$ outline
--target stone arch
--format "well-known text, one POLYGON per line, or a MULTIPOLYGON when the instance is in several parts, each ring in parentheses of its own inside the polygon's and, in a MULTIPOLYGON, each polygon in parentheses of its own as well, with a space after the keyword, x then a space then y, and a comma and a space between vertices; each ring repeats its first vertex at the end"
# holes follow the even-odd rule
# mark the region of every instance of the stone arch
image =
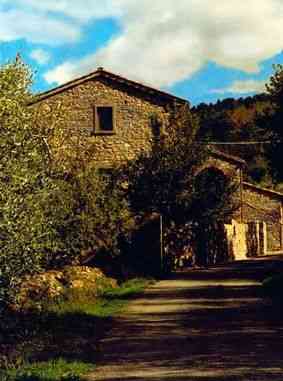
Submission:
POLYGON ((210 173, 211 175, 215 175, 218 177, 228 177, 230 176, 230 172, 226 172, 224 169, 217 165, 215 165, 211 163, 207 163, 207 164, 200 168, 196 175, 197 177, 202 176, 207 173, 210 173))
POLYGON ((226 176, 235 178, 240 177, 240 167, 234 164, 222 159, 216 158, 212 156, 208 158, 198 170, 196 175, 197 175, 207 169, 213 169, 218 170, 224 174, 226 176))

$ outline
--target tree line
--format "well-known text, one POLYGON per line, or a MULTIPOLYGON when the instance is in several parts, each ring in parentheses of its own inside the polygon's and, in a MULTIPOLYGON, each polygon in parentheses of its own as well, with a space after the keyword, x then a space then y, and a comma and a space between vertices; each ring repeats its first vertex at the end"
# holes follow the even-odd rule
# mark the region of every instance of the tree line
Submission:
POLYGON ((230 98, 218 101, 214 104, 208 104, 202 103, 192 109, 192 112, 198 116, 200 121, 200 126, 198 138, 201 141, 223 142, 223 145, 219 144, 216 146, 221 150, 239 156, 246 160, 247 164, 247 180, 255 183, 274 188, 281 189, 283 180, 283 170, 281 165, 280 154, 282 147, 282 130, 281 126, 282 112, 282 65, 275 65, 273 74, 267 82, 266 87, 266 92, 258 95, 238 99, 230 98))

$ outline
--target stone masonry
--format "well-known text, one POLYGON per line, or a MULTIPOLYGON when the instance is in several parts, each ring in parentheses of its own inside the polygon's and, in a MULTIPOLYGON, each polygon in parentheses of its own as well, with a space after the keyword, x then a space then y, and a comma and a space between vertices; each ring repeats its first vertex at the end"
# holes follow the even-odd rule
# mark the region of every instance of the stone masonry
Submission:
POLYGON ((254 185, 244 182, 243 185, 243 221, 247 223, 253 221, 264 222, 266 225, 267 252, 273 252, 282 250, 283 239, 282 222, 282 214, 283 196, 279 193, 258 187, 254 185))
POLYGON ((153 117, 163 120, 167 118, 168 112, 168 105, 173 102, 173 99, 164 98, 158 94, 142 92, 139 88, 136 89, 103 76, 93 78, 59 92, 39 98, 37 105, 44 105, 52 108, 59 103, 63 104, 67 111, 66 127, 83 135, 93 147, 93 161, 102 167, 110 167, 115 163, 123 162, 134 158, 142 151, 146 151, 150 149, 152 137, 151 121, 153 117), (95 132, 94 127, 94 106, 104 106, 105 105, 113 107, 114 117, 114 129, 112 133, 95 132))
MULTIPOLYGON (((185 100, 107 72, 100 68, 96 72, 39 95, 34 103, 34 107, 41 107, 51 110, 61 103, 67 111, 65 121, 66 129, 79 134, 92 146, 92 162, 100 168, 110 168, 114 165, 135 158, 142 152, 150 149, 153 137, 152 120, 154 118, 166 123, 170 106, 177 104, 181 105, 187 103, 185 100), (114 130, 106 133, 95 130, 95 109, 98 106, 113 107, 114 130)), ((243 182, 244 162, 240 159, 212 150, 210 157, 200 170, 215 168, 219 170, 225 175, 235 178, 239 183, 239 191, 237 196, 239 200, 240 208, 232 218, 239 223, 248 223, 252 221, 259 221, 267 223, 268 251, 282 250, 283 239, 282 226, 282 211, 283 195, 270 192, 243 182)))

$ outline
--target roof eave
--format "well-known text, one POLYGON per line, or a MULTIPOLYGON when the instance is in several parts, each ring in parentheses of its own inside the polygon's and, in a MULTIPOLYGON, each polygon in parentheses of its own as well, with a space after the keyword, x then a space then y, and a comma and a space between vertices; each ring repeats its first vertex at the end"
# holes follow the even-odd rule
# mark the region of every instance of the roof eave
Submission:
POLYGON ((169 93, 163 91, 138 82, 133 81, 116 74, 107 71, 101 68, 93 72, 68 82, 52 89, 36 95, 33 101, 30 102, 30 105, 35 104, 48 98, 61 93, 72 88, 77 86, 87 81, 94 79, 104 78, 119 82, 134 88, 150 95, 157 96, 168 100, 168 102, 175 102, 183 104, 189 104, 188 100, 175 96, 169 93))
POLYGON ((279 192, 267 188, 261 187, 257 185, 244 181, 243 184, 243 185, 263 193, 267 193, 273 196, 282 200, 283 202, 283 194, 279 192))
POLYGON ((247 165, 246 161, 236 156, 228 154, 225 153, 217 150, 212 147, 209 148, 211 154, 225 159, 226 160, 230 162, 232 162, 239 165, 239 166, 243 167, 247 166, 247 165))

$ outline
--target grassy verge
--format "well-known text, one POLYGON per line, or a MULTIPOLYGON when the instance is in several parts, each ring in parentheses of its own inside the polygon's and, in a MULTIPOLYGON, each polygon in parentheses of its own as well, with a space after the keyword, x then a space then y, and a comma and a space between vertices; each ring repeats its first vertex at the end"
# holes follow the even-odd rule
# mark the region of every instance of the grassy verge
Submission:
POLYGON ((13 369, 6 371, 3 375, 5 381, 72 381, 78 381, 81 379, 81 375, 94 370, 93 364, 88 364, 81 362, 67 362, 63 359, 58 359, 56 360, 51 360, 48 362, 40 362, 32 364, 25 365, 18 369, 13 369))
POLYGON ((142 293, 146 286, 150 284, 152 281, 142 278, 137 278, 127 281, 122 284, 118 288, 104 289, 101 293, 100 297, 96 298, 91 292, 91 290, 86 290, 82 292, 67 294, 65 299, 53 304, 46 305, 44 310, 50 313, 55 313, 60 316, 75 313, 83 313, 87 315, 99 318, 106 318, 111 317, 122 311, 124 307, 128 304, 129 300, 137 296, 142 293))
POLYGON ((31 312, 22 316, 13 316, 15 322, 18 318, 19 324, 13 327, 14 331, 20 329, 22 333, 12 345, 13 349, 7 358, 7 369, 0 374, 1 381, 80 381, 82 375, 94 369, 99 352, 99 342, 102 336, 111 326, 111 319, 125 308, 131 298, 138 296, 150 282, 144 279, 133 279, 123 284, 116 289, 105 289, 98 298, 91 294, 91 290, 80 291, 79 293, 66 294, 66 297, 51 304, 45 304, 41 313, 31 312))

